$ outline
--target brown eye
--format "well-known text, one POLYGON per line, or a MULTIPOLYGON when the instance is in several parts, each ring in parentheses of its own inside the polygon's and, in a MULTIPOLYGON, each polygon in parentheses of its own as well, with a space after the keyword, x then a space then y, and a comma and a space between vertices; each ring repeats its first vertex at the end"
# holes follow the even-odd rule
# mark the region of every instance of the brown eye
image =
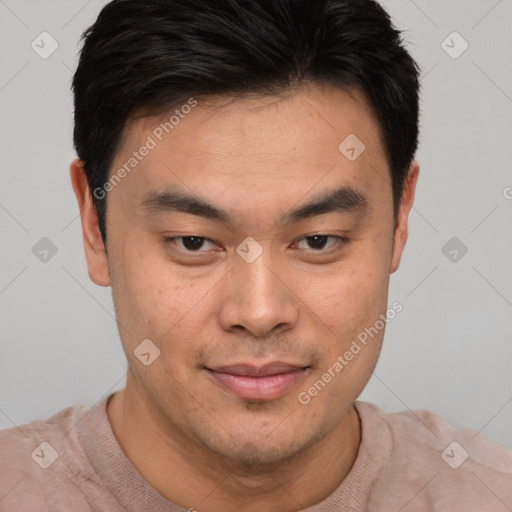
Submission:
POLYGON ((166 243, 176 246, 178 250, 185 252, 189 252, 204 253, 209 251, 199 250, 204 248, 205 243, 209 244, 214 245, 211 241, 204 237, 194 236, 184 236, 180 237, 169 237, 165 239, 166 243))
POLYGON ((187 237, 179 237, 181 238, 183 242, 183 246, 188 250, 194 251, 200 249, 203 245, 205 239, 201 237, 191 236, 187 237))
POLYGON ((317 234, 305 237, 299 241, 299 244, 305 240, 307 247, 298 247, 308 249, 314 251, 323 252, 327 252, 327 250, 332 248, 337 243, 341 245, 347 243, 347 239, 338 236, 317 234), (331 243, 328 244, 329 239, 332 239, 331 243))
POLYGON ((329 237, 324 235, 315 235, 306 238, 308 244, 310 248, 315 249, 323 249, 325 246, 327 242, 329 237))

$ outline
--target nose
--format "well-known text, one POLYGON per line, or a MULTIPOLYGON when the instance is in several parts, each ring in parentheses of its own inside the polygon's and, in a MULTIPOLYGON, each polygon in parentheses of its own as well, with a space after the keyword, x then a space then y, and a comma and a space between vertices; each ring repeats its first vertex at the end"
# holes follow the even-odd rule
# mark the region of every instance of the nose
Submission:
POLYGON ((283 268, 272 264, 264 251, 255 261, 249 263, 240 258, 236 260, 232 269, 225 278, 226 280, 220 312, 220 321, 224 330, 230 332, 244 330, 254 337, 265 337, 291 328, 296 324, 299 317, 298 300, 287 280, 288 274, 283 268))

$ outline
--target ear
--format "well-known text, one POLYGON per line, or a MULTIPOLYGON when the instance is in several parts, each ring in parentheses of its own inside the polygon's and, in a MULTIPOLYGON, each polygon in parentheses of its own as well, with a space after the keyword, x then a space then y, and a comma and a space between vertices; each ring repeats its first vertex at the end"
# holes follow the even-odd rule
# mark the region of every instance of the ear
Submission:
POLYGON ((88 269, 88 273, 91 280, 96 284, 100 286, 110 286, 110 279, 107 255, 99 228, 98 217, 92 201, 92 195, 83 168, 83 162, 78 159, 74 159, 70 166, 70 176, 75 195, 77 200, 80 212, 84 247, 88 269))
POLYGON ((404 185, 402 192, 400 207, 397 216, 394 235, 393 250, 390 273, 395 272, 399 266, 401 257, 408 235, 408 226, 407 226, 409 214, 413 204, 415 192, 419 171, 419 164, 414 160, 412 160, 404 185))

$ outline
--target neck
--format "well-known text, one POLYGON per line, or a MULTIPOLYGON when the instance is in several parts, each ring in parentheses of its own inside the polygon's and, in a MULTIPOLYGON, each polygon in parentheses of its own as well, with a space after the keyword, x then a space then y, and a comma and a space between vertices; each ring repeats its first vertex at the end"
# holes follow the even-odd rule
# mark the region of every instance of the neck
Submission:
POLYGON ((187 509, 205 512, 223 511, 228 512, 243 510, 248 512, 264 510, 271 512, 300 510, 311 506, 325 499, 338 487, 348 474, 356 458, 361 438, 360 421, 354 406, 333 430, 313 446, 285 461, 265 467, 250 467, 225 458, 209 451, 182 432, 178 432, 169 427, 148 400, 135 392, 133 383, 128 379, 126 388, 113 396, 107 406, 107 414, 115 436, 127 457, 146 481, 165 498, 187 509))

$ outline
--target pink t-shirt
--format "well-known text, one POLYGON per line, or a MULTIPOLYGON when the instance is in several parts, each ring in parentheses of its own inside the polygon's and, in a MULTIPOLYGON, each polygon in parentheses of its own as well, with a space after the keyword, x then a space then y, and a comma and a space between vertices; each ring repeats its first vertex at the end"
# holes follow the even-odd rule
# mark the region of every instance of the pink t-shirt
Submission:
MULTIPOLYGON (((330 512, 334 511, 369 512, 498 512, 512 510, 512 452, 469 429, 456 430, 434 413, 423 410, 389 413, 370 403, 357 401, 355 405, 361 419, 362 439, 356 460, 350 472, 338 488, 322 502, 308 508, 306 512, 330 512)), ((47 420, 38 420, 12 429, 0 430, 0 512, 87 512, 91 511, 114 512, 182 512, 186 510, 164 498, 144 480, 124 454, 113 433, 106 412, 107 396, 93 408, 78 406, 64 409, 47 420)), ((191 496, 191 508, 195 501, 203 498, 191 496)))

